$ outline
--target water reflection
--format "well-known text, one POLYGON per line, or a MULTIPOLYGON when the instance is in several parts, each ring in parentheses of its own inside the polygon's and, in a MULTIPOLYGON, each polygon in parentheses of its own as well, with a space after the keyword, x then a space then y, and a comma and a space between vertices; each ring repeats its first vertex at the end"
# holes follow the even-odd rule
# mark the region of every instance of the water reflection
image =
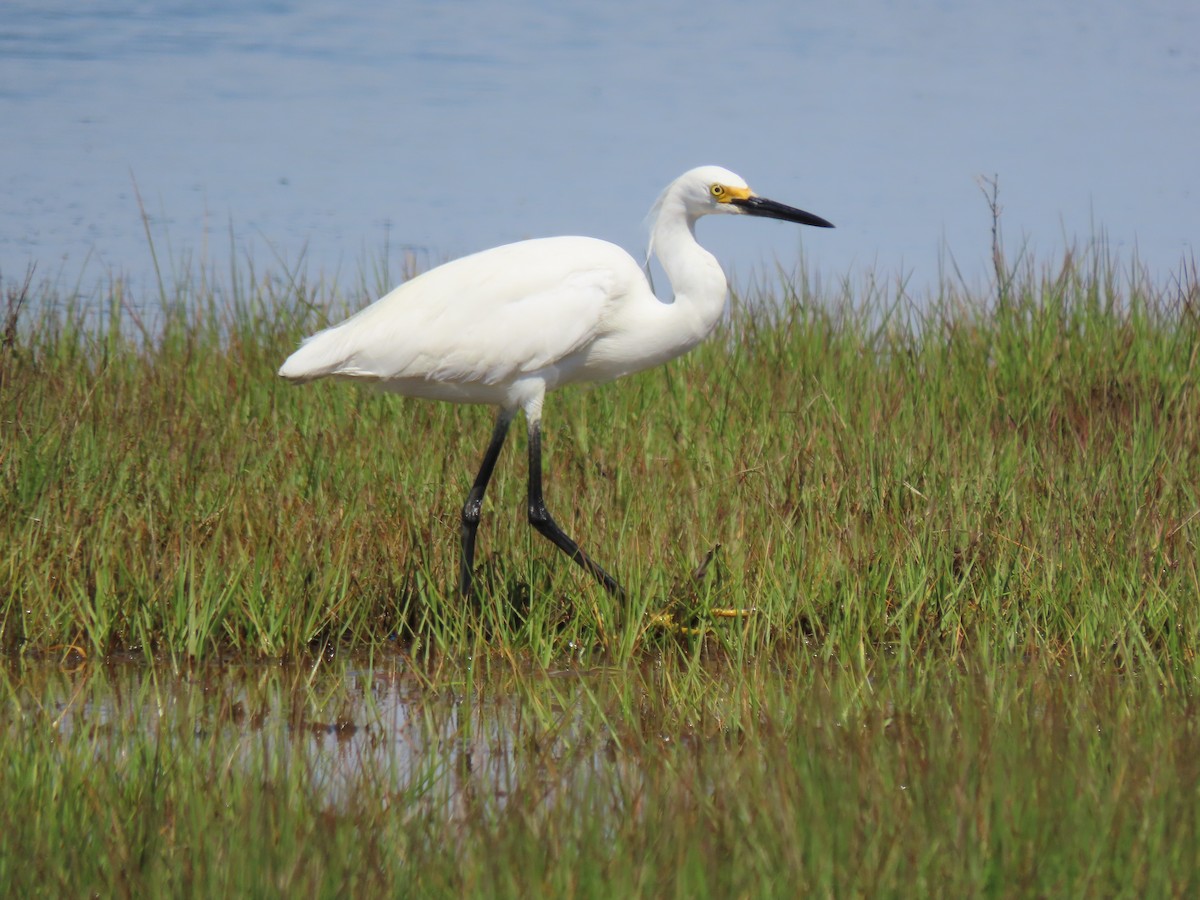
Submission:
POLYGON ((956 896, 987 893, 998 884, 1046 884, 1045 894, 1112 895, 1190 896, 1196 868, 1195 798, 1200 795, 1200 706, 1181 666, 1179 683, 1097 670, 1083 679, 1046 659, 925 660, 910 665, 884 655, 863 672, 823 664, 798 649, 785 658, 728 660, 663 655, 623 671, 494 671, 486 683, 466 671, 431 671, 403 658, 377 665, 225 666, 174 674, 139 667, 93 665, 70 673, 51 666, 0 669, 0 762, 10 827, 8 882, 23 876, 26 894, 46 893, 45 858, 61 857, 58 883, 108 894, 180 892, 256 895, 297 884, 303 892, 424 895, 675 895, 697 885, 724 896, 758 895, 765 885, 812 886, 808 873, 819 867, 832 895, 908 895, 916 884, 952 884, 956 896), (1167 873, 1148 888, 1141 874, 1162 867, 1167 873))
POLYGON ((816 663, 777 665, 766 661, 732 669, 726 660, 700 666, 664 657, 627 670, 567 669, 555 672, 509 672, 475 683, 470 670, 431 673, 403 656, 375 666, 323 662, 317 666, 225 665, 178 673, 136 665, 88 665, 74 671, 35 665, 7 678, 0 732, 18 727, 43 731, 67 747, 87 747, 101 765, 157 747, 199 771, 225 772, 231 767, 310 793, 318 805, 345 810, 365 801, 393 805, 405 816, 428 814, 449 821, 467 821, 507 809, 567 809, 585 801, 620 823, 639 812, 642 797, 658 791, 704 791, 748 777, 770 780, 776 767, 802 765, 812 772, 856 771, 866 791, 931 791, 983 760, 1018 782, 1058 783, 1064 763, 1094 755, 1100 774, 1081 770, 1072 776, 1082 782, 1102 774, 1110 758, 1136 768, 1169 757, 1164 776, 1192 786, 1200 782, 1200 708, 1191 686, 1154 684, 1147 678, 1099 672, 1083 677, 1052 664, 1020 663, 974 671, 952 663, 910 669, 883 662, 864 674, 816 663))
POLYGON ((177 674, 129 664, 82 667, 73 672, 57 668, 36 668, 24 673, 14 692, 21 715, 48 719, 63 741, 90 740, 106 754, 158 741, 190 741, 191 747, 250 766, 269 759, 300 759, 308 770, 308 781, 325 800, 336 805, 366 788, 378 796, 402 796, 406 806, 428 802, 446 815, 482 796, 500 807, 513 792, 564 790, 612 761, 610 751, 615 735, 596 725, 594 701, 609 676, 602 671, 566 672, 540 680, 537 691, 505 689, 477 690, 462 684, 437 687, 404 666, 377 668, 247 665, 213 667, 177 674))

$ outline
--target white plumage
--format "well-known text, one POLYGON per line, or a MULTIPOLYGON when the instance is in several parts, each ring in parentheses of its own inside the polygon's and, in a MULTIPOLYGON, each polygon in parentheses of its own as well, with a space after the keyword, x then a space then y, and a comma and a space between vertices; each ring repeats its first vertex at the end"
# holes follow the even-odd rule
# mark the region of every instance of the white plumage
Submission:
POLYGON ((621 587, 561 530, 546 511, 541 495, 540 416, 545 393, 569 383, 604 381, 660 364, 691 349, 713 331, 725 308, 727 284, 718 262, 694 240, 694 223, 701 215, 717 213, 749 214, 832 228, 817 216, 756 196, 740 177, 718 166, 693 169, 671 183, 654 206, 651 245, 670 281, 675 295, 667 302, 655 296, 639 264, 617 245, 587 237, 544 238, 505 245, 454 260, 408 281, 343 322, 309 337, 283 364, 278 374, 297 383, 327 377, 368 381, 384 389, 419 398, 495 405, 500 410, 492 440, 463 512, 461 591, 470 594, 475 534, 483 493, 516 410, 525 411, 530 435, 529 521, 615 594, 621 587))
POLYGON ((401 393, 434 399, 503 404, 506 387, 519 379, 546 378, 548 390, 558 386, 585 363, 586 350, 605 335, 605 323, 639 280, 646 283, 636 264, 623 250, 607 242, 583 237, 558 237, 509 244, 458 259, 415 277, 340 324, 312 336, 283 364, 280 375, 301 382, 324 376, 365 379, 401 393), (587 259, 586 269, 575 261, 587 259))

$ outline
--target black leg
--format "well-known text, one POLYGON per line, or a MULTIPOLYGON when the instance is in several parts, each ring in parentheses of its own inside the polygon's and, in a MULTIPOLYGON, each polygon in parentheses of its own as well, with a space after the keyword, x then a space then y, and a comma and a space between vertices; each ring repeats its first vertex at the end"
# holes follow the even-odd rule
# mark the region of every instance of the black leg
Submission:
POLYGON ((461 535, 460 592, 465 599, 471 597, 473 574, 473 563, 476 533, 480 518, 483 498, 508 432, 514 412, 502 409, 498 415, 492 436, 476 478, 462 510, 461 535))
POLYGON ((625 592, 619 583, 583 551, 557 524, 546 509, 542 488, 540 421, 530 420, 528 426, 529 458, 528 511, 530 524, 562 550, 575 562, 592 575, 612 595, 624 600, 625 592))

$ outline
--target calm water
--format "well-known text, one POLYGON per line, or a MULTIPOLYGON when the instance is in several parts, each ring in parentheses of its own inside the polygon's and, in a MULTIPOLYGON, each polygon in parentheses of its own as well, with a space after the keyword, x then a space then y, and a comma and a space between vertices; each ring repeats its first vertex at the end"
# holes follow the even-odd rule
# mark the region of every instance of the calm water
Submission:
MULTIPOLYGON (((101 759, 130 755, 160 740, 189 765, 263 766, 263 760, 302 759, 309 776, 306 782, 325 801, 342 802, 363 791, 396 798, 403 810, 425 805, 453 815, 469 815, 472 796, 483 793, 501 807, 516 793, 591 797, 599 784, 620 783, 667 754, 719 747, 732 734, 743 734, 746 752, 768 758, 781 734, 828 757, 831 765, 891 767, 899 755, 935 745, 985 768, 1007 754, 1031 786, 1062 775, 1063 759, 1078 756, 1073 778, 1105 777, 1103 756, 1110 753, 1135 770, 1147 762, 1186 793, 1196 787, 1198 741, 1194 689, 1186 679, 1169 689, 1151 679, 1013 663, 993 671, 950 662, 913 672, 879 657, 869 677, 815 661, 771 662, 736 673, 720 664, 688 676, 669 653, 638 670, 574 669, 472 678, 464 671, 427 670, 403 656, 381 657, 366 669, 340 662, 297 665, 254 663, 203 666, 184 673, 130 663, 18 666, 0 671, 0 734, 24 729, 66 749, 84 743, 101 759), (694 677, 711 680, 702 701, 680 699, 694 677), (1078 754, 1088 744, 1101 756, 1078 754)), ((952 802, 937 792, 944 774, 937 765, 909 773, 915 790, 932 790, 931 803, 952 802)))
POLYGON ((406 246, 435 261, 513 239, 556 233, 592 233, 636 250, 644 244, 643 216, 662 185, 688 166, 715 161, 741 173, 762 193, 831 218, 839 230, 821 233, 770 222, 712 221, 701 225, 701 236, 738 278, 775 259, 790 268, 801 254, 828 278, 872 267, 888 275, 907 272, 916 291, 937 279, 940 261, 952 260, 973 280, 987 273, 990 220, 976 178, 999 174, 1006 241, 1049 257, 1068 240, 1104 232, 1112 246, 1166 276, 1194 252, 1200 224, 1200 6, 1192 0, 1031 2, 803 3, 781 0, 736 7, 708 0, 571 5, 541 2, 361 2, 350 7, 313 0, 175 2, 4 0, 0 13, 0 278, 17 279, 35 262, 40 277, 88 286, 117 273, 147 287, 151 265, 133 182, 151 216, 156 241, 178 269, 202 260, 224 271, 232 248, 264 270, 284 263, 352 282, 387 252, 394 268, 406 246))
POLYGON ((70 670, 31 666, 14 681, 4 681, 10 703, 0 705, 0 727, 9 728, 43 724, 63 742, 89 738, 106 749, 133 748, 155 737, 223 748, 221 756, 251 766, 254 752, 302 755, 325 798, 336 801, 351 795, 373 774, 375 790, 417 790, 431 792, 452 812, 470 787, 502 798, 516 788, 518 776, 540 757, 543 769, 568 755, 583 780, 603 763, 610 734, 584 714, 589 696, 606 692, 613 675, 599 670, 544 676, 543 689, 530 697, 493 685, 476 690, 455 679, 435 688, 426 677, 414 676, 393 659, 367 669, 336 667, 336 671, 265 663, 200 668, 186 675, 136 665, 86 666, 70 670))

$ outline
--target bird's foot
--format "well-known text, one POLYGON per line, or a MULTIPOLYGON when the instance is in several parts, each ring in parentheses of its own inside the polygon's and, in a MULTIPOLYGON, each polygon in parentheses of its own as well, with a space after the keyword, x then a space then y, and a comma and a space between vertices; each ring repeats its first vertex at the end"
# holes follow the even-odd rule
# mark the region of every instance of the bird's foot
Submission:
POLYGON ((684 614, 682 610, 668 609, 649 615, 647 622, 649 628, 686 636, 702 636, 714 631, 714 626, 718 620, 745 619, 758 613, 755 607, 743 608, 715 608, 690 614, 684 614))

